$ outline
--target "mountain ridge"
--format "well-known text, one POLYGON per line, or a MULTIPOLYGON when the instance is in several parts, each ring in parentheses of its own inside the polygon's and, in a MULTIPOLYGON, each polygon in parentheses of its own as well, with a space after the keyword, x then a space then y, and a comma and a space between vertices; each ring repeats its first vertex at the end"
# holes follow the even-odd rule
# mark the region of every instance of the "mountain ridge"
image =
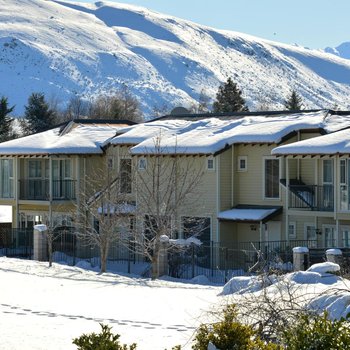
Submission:
POLYGON ((284 100, 293 88, 302 95, 307 108, 333 108, 336 104, 339 108, 350 109, 350 103, 345 99, 350 93, 350 61, 330 53, 274 42, 249 35, 225 30, 219 30, 137 6, 100 1, 92 4, 47 0, 0 0, 1 11, 0 16, 0 77, 0 94, 8 97, 11 105, 16 104, 16 114, 20 115, 31 92, 42 91, 50 98, 56 98, 62 104, 75 94, 89 100, 100 93, 109 93, 125 84, 140 101, 145 115, 151 115, 154 107, 182 105, 188 107, 195 103, 201 91, 214 98, 220 83, 231 76, 241 89, 250 109, 255 110, 265 106, 271 109, 282 109, 284 100))

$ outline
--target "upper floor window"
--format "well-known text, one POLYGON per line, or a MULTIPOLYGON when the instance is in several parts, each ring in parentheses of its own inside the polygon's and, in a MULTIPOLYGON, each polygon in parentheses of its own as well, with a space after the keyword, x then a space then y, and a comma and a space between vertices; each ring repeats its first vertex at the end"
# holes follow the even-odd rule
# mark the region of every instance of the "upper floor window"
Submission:
POLYGON ((265 158, 264 161, 264 197, 274 199, 279 198, 279 169, 280 171, 279 159, 273 158, 265 158))
POLYGON ((0 186, 0 190, 1 198, 13 198, 14 195, 13 190, 13 160, 11 159, 1 159, 0 162, 0 180, 1 178, 0 186))
POLYGON ((120 193, 125 193, 123 194, 131 193, 132 186, 131 185, 131 167, 132 167, 130 158, 126 158, 124 159, 120 159, 120 193))
POLYGON ((239 156, 238 159, 238 171, 243 172, 247 171, 247 156, 239 156))
POLYGON ((326 184, 333 184, 333 160, 327 159, 328 160, 323 160, 323 183, 326 184))
POLYGON ((139 158, 138 162, 138 166, 139 170, 146 170, 147 166, 147 159, 145 158, 139 158))
POLYGON ((207 158, 207 170, 215 170, 215 165, 214 158, 207 158))

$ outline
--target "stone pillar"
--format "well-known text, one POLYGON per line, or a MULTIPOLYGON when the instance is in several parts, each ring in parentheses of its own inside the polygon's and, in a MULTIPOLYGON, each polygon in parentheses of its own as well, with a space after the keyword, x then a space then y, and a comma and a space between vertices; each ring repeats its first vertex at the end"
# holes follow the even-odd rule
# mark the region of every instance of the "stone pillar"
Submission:
POLYGON ((168 275, 169 268, 168 263, 168 255, 169 241, 169 237, 163 234, 160 238, 160 246, 158 262, 158 269, 159 277, 164 275, 168 275))
POLYGON ((293 267, 294 271, 304 271, 308 269, 309 265, 309 249, 305 247, 296 247, 294 248, 293 249, 293 267))
POLYGON ((328 262, 332 262, 337 264, 340 266, 344 265, 343 264, 343 258, 342 251, 339 249, 328 249, 326 252, 326 257, 328 262))
POLYGON ((34 244, 33 259, 39 261, 48 261, 48 253, 47 232, 47 226, 43 224, 39 224, 34 226, 34 238, 33 240, 34 244))

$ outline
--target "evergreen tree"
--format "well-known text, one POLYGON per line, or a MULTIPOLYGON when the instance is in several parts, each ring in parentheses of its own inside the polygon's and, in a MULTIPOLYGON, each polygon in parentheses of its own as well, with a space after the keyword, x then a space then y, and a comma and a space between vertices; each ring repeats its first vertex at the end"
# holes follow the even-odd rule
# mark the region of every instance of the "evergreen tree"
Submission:
POLYGON ((231 78, 228 78, 227 82, 220 86, 218 91, 216 95, 216 100, 213 105, 213 112, 236 112, 249 111, 246 105, 245 106, 245 101, 241 95, 242 93, 238 87, 236 83, 233 82, 231 78))
POLYGON ((51 128, 55 125, 55 118, 56 116, 54 110, 50 109, 48 104, 45 100, 45 97, 43 93, 32 93, 28 99, 28 103, 25 107, 24 123, 22 124, 25 134, 30 134, 45 131, 51 128))
POLYGON ((302 97, 294 90, 293 89, 290 95, 287 100, 286 99, 284 105, 287 110, 293 111, 302 110, 303 108, 303 104, 302 97))
POLYGON ((12 135, 12 127, 13 119, 8 116, 8 114, 12 112, 14 110, 14 106, 10 107, 8 105, 8 100, 6 97, 2 96, 0 99, 0 142, 3 142, 8 140, 11 139, 12 135))

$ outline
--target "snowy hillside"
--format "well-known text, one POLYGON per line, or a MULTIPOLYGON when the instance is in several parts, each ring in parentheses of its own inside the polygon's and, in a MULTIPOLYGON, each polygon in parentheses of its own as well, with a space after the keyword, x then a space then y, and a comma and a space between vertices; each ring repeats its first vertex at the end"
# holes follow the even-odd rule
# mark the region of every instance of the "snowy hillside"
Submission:
POLYGON ((75 94, 89 98, 101 92, 109 92, 125 83, 139 98, 145 113, 150 115, 154 106, 167 105, 171 107, 178 105, 188 106, 196 100, 203 88, 208 96, 214 97, 219 84, 231 76, 243 90, 250 108, 255 109, 262 105, 279 109, 291 88, 297 89, 305 99, 308 108, 329 108, 336 104, 343 108, 350 108, 349 102, 346 98, 350 92, 350 61, 319 51, 277 43, 234 32, 217 30, 138 7, 110 2, 98 2, 94 4, 72 3, 49 0, 0 0, 0 94, 8 96, 11 104, 16 104, 16 114, 20 115, 30 93, 34 91, 43 91, 48 98, 53 98, 63 103, 75 94))
POLYGON ((328 47, 325 50, 326 52, 334 54, 342 58, 349 59, 350 59, 350 42, 345 42, 334 48, 328 47))

